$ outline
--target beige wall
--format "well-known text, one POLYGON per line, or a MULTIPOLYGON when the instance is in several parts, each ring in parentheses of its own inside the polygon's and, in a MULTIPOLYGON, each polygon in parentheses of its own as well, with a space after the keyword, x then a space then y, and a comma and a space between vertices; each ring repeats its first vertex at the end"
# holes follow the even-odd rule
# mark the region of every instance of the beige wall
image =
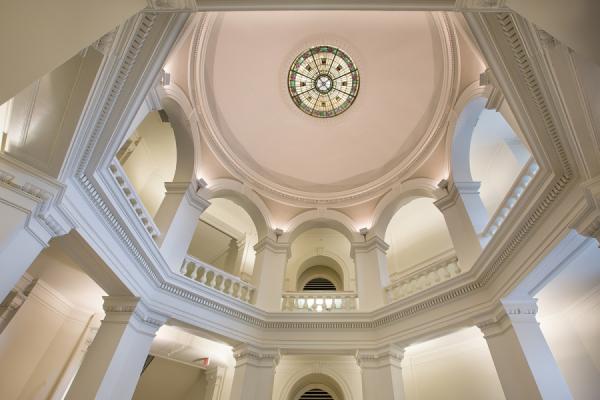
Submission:
POLYGON ((146 0, 55 0, 50 2, 31 0, 20 0, 18 1, 3 1, 0 6, 0 37, 6 38, 0 42, 0 52, 3 61, 0 65, 0 104, 12 97, 32 82, 62 63, 146 6, 146 0))
POLYGON ((505 398, 497 376, 492 359, 482 334, 477 328, 469 328, 446 336, 416 345, 407 348, 402 365, 406 396, 407 400, 452 400, 475 399, 498 400, 505 398))
POLYGON ((158 357, 155 357, 148 367, 141 376, 132 400, 203 400, 206 386, 203 370, 173 361, 158 357))
POLYGON ((13 98, 6 149, 7 153, 52 176, 57 177, 66 156, 82 111, 102 60, 102 55, 93 48, 89 48, 85 53, 79 53, 28 86, 13 98))
POLYGON ((87 334, 88 325, 91 321, 92 315, 78 310, 61 295, 43 281, 38 281, 25 301, 0 336, 0 399, 45 399, 61 395, 57 391, 60 382, 74 357, 83 336, 87 334))

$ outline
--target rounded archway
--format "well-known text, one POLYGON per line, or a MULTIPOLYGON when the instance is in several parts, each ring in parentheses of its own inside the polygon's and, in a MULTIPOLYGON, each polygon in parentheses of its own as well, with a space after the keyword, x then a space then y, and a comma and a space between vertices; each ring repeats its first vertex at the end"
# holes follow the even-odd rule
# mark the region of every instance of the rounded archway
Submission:
POLYGON ((287 393, 285 392, 281 400, 295 400, 318 399, 329 400, 327 399, 340 400, 346 400, 342 386, 338 382, 335 378, 328 374, 322 373, 310 373, 299 378, 296 382, 292 384, 287 393))

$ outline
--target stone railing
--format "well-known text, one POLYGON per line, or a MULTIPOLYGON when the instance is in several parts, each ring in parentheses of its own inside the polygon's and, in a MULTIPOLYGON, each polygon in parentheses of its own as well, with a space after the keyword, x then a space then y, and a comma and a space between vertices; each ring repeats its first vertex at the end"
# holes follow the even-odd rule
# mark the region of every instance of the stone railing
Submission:
POLYGON ((160 236, 160 232, 157 226, 156 226, 152 217, 143 204, 132 184, 129 180, 119 161, 114 159, 109 168, 110 172, 130 205, 133 209, 137 217, 141 222, 146 230, 154 240, 155 239, 160 236))
POLYGON ((396 281, 392 282, 389 286, 385 288, 388 301, 391 302, 404 298, 446 281, 462 273, 456 256, 452 255, 451 257, 438 261, 417 271, 409 274, 396 281))
POLYGON ((498 208, 480 235, 481 240, 484 245, 488 243, 503 223, 512 210, 516 203, 539 170, 538 164, 531 157, 524 166, 505 197, 498 208))
POLYGON ((187 277, 205 286, 247 303, 252 303, 254 298, 255 287, 239 278, 188 255, 184 261, 180 272, 187 277))
POLYGON ((324 312, 347 311, 353 311, 358 309, 358 294, 349 292, 335 292, 329 291, 325 292, 317 291, 312 292, 285 292, 282 296, 282 310, 296 312, 324 312))

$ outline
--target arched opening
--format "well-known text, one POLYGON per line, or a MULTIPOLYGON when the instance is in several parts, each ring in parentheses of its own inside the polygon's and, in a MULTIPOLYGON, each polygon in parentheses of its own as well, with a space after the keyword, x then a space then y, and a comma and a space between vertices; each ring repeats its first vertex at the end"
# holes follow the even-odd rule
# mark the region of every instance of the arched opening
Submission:
POLYGON ((257 229, 250 215, 241 207, 230 200, 222 198, 213 198, 209 206, 200 217, 188 250, 188 255, 231 274, 247 279, 251 276, 254 268, 255 254, 254 248, 258 239, 257 229))
MULTIPOLYGON (((329 279, 325 277, 313 277, 301 287, 303 291, 336 291, 336 285, 329 279)), ((316 266, 315 268, 320 268, 320 266, 316 266)), ((311 270, 307 271, 308 272, 311 270)))
POLYGON ((286 266, 285 281, 282 306, 284 310, 293 311, 298 310, 322 312, 322 311, 351 310, 357 308, 357 300, 354 262, 350 256, 351 244, 347 237, 338 231, 330 228, 313 228, 305 231, 296 236, 291 244, 291 256, 286 266))
POLYGON ((345 398, 341 386, 335 379, 328 375, 321 373, 312 373, 304 376, 294 383, 287 398, 284 400, 299 400, 312 399, 327 400, 331 399, 336 400, 344 400, 345 398))
POLYGON ((470 170, 474 181, 481 182, 480 196, 489 216, 492 216, 501 205, 503 199, 509 192, 514 183, 531 156, 529 151, 500 113, 493 110, 484 109, 480 114, 472 133, 469 156, 470 170))
POLYGON ((175 134, 164 112, 154 111, 148 113, 138 126, 117 152, 117 158, 135 191, 151 217, 154 217, 165 195, 165 189, 164 182, 169 182, 173 180, 177 164, 177 148, 175 140, 175 134))
POLYGON ((407 203, 396 212, 388 224, 385 234, 385 240, 390 246, 387 253, 388 269, 393 280, 449 257, 453 256, 453 245, 443 215, 433 203, 433 199, 425 198, 416 198, 407 203))

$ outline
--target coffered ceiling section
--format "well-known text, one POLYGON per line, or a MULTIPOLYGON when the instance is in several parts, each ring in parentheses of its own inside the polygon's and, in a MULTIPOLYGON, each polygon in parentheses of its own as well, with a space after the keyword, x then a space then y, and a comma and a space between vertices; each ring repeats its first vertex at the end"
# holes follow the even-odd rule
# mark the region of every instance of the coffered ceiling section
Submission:
MULTIPOLYGON (((217 158, 229 172, 263 195, 278 201, 297 206, 319 204, 333 206, 356 204, 379 196, 395 183, 407 178, 426 161, 440 139, 455 92, 457 77, 455 37, 448 18, 443 14, 420 12, 284 11, 280 12, 233 12, 196 15, 190 27, 189 51, 181 51, 188 59, 187 94, 198 113, 204 139, 217 158), (346 53, 360 73, 360 90, 351 106, 343 112, 329 118, 316 118, 296 106, 288 89, 289 69, 297 56, 316 46, 331 46, 346 53)), ((343 90, 343 79, 335 83, 343 90)), ((334 68, 335 60, 326 60, 334 68)))

